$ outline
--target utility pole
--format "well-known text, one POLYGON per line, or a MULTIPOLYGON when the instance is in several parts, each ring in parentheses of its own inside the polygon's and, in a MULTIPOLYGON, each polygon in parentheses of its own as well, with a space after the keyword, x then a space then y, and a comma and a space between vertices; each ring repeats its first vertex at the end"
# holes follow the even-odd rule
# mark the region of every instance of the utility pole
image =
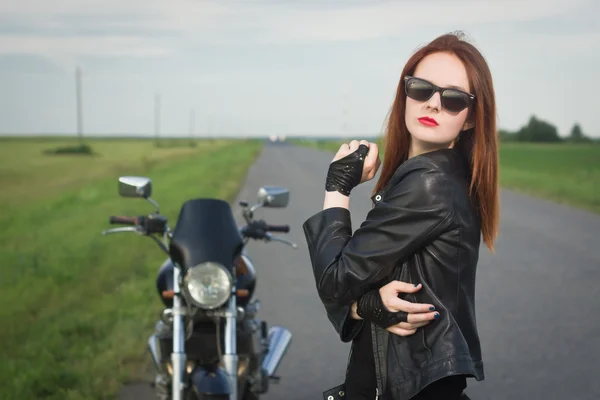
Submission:
POLYGON ((155 110, 154 129, 156 145, 157 147, 159 146, 160 124, 160 115, 161 101, 160 94, 156 93, 158 94, 155 94, 155 110))
POLYGON ((82 109, 82 98, 81 75, 81 69, 78 65, 75 72, 76 88, 76 106, 77 114, 76 112, 77 118, 77 132, 80 144, 83 144, 83 132, 82 109))
POLYGON ((189 130, 190 142, 190 146, 193 146, 194 142, 193 141, 194 132, 195 118, 195 114, 194 109, 191 109, 190 112, 189 130))

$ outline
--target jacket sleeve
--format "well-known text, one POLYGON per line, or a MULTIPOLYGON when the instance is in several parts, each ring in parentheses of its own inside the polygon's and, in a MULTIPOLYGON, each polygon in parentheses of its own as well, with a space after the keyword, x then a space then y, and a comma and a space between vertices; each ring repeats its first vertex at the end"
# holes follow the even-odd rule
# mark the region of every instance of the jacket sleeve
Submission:
POLYGON ((364 320, 356 320, 351 317, 351 306, 349 305, 340 306, 324 303, 328 318, 334 327, 342 342, 349 342, 353 340, 367 322, 364 320))
POLYGON ((449 227, 452 219, 452 209, 449 194, 449 181, 443 172, 425 163, 421 163, 391 180, 395 182, 385 194, 383 199, 370 210, 365 220, 353 235, 349 210, 342 208, 329 208, 314 215, 305 222, 303 227, 308 246, 318 293, 330 317, 337 316, 338 332, 351 322, 347 307, 375 285, 388 278, 395 267, 402 261, 449 227), (341 315, 346 315, 346 320, 339 319, 341 315))

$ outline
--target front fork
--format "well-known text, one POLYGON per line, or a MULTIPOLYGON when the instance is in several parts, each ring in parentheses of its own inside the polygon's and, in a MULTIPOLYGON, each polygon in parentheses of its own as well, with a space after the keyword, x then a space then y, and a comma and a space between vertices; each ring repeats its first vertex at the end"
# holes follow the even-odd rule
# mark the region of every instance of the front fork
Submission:
MULTIPOLYGON (((185 367, 186 363, 185 342, 185 333, 184 324, 185 312, 181 302, 179 280, 180 276, 180 272, 179 268, 174 268, 173 285, 174 292, 172 313, 173 319, 173 350, 171 355, 171 359, 173 368, 172 389, 172 400, 183 400, 183 391, 185 384, 185 367)), ((229 395, 229 400, 238 400, 238 384, 237 380, 238 364, 237 345, 236 341, 237 335, 237 310, 235 289, 234 287, 228 303, 226 315, 224 352, 222 359, 229 381, 230 390, 229 395)), ((215 340, 221 340, 218 336, 215 340)))
POLYGON ((235 289, 232 293, 228 302, 228 307, 226 315, 224 353, 222 356, 224 367, 229 379, 230 392, 229 397, 230 400, 238 400, 238 362, 237 345, 236 341, 237 337, 237 311, 235 289))
POLYGON ((184 376, 186 362, 185 343, 184 315, 185 311, 182 306, 179 283, 180 273, 179 268, 175 267, 173 270, 173 288, 174 292, 172 313, 173 321, 173 339, 171 359, 173 368, 172 385, 172 400, 183 400, 183 394, 185 374, 184 376))

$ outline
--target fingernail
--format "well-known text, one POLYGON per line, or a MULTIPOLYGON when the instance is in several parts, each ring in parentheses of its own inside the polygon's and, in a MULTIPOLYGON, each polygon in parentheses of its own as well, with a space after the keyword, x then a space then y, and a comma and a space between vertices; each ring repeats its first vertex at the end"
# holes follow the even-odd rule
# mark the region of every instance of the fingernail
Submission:
POLYGON ((418 287, 419 285, 419 283, 414 284, 415 287, 418 287))
POLYGON ((440 315, 438 314, 440 313, 436 313, 434 316, 435 319, 438 319, 440 315))
POLYGON ((430 308, 430 311, 434 311, 435 309, 434 305, 433 307, 432 305, 430 308))

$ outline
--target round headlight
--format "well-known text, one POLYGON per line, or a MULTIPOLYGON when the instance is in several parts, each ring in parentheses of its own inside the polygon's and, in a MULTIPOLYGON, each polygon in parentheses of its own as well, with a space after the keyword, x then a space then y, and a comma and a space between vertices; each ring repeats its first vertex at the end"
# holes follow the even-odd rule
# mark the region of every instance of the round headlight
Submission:
POLYGON ((210 309, 218 308, 228 300, 231 294, 233 283, 233 279, 230 273, 221 264, 210 262, 205 262, 189 269, 184 278, 184 284, 187 292, 195 304, 201 308, 210 309))

